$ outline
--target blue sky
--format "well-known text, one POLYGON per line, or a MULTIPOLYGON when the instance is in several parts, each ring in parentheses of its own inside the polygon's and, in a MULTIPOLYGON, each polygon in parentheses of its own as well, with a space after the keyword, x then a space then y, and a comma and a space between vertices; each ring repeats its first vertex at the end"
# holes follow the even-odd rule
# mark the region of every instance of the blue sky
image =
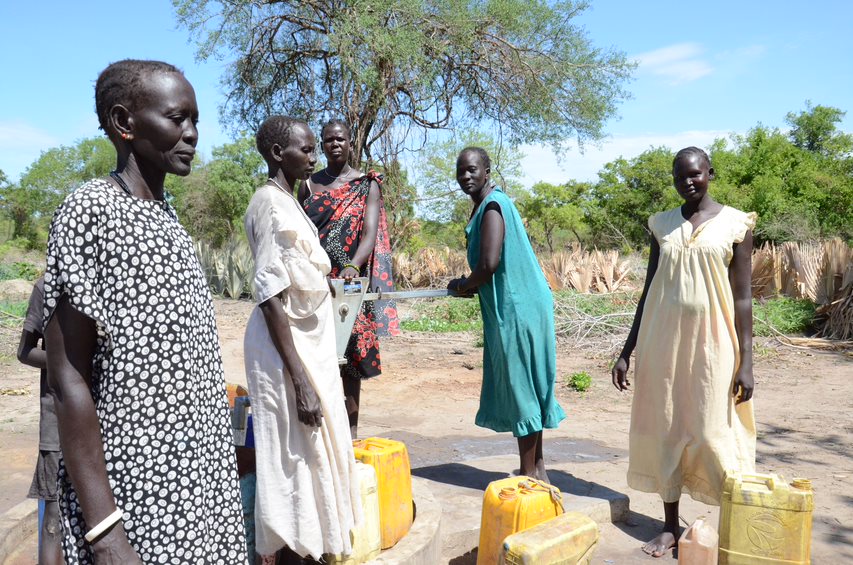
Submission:
MULTIPOLYGON (((804 110, 806 100, 848 111, 841 128, 853 132, 853 4, 842 0, 828 1, 753 0, 704 2, 597 0, 577 19, 597 46, 618 48, 641 63, 628 87, 634 97, 619 106, 619 116, 606 125, 608 137, 602 143, 556 157, 548 147, 524 146, 523 181, 527 186, 538 180, 593 179, 603 164, 619 156, 632 157, 650 147, 664 145, 675 149, 691 144, 707 146, 714 138, 744 132, 758 123, 783 129, 786 112, 804 110)), ((0 94, 0 168, 14 181, 43 150, 99 133, 93 107, 93 85, 99 71, 111 61, 129 57, 163 59, 182 68, 196 90, 201 115, 199 148, 208 155, 211 147, 230 140, 219 120, 218 106, 224 101, 218 85, 224 62, 197 63, 187 30, 177 28, 170 0, 124 2, 97 0, 74 2, 52 0, 40 2, 3 2, 0 11, 0 66, 4 79, 0 94)))

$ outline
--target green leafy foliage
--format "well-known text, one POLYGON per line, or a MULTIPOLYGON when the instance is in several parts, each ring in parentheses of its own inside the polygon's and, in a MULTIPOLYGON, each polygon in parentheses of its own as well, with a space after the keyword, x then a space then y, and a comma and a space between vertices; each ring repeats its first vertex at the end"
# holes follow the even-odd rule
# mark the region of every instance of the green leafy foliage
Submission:
POLYGON ((38 278, 41 273, 38 267, 30 263, 19 261, 8 263, 0 263, 0 281, 6 280, 19 279, 33 281, 38 278))
MULTIPOLYGON (((836 237, 851 241, 853 233, 853 137, 836 129, 844 113, 836 108, 808 105, 805 111, 786 115, 793 129, 788 133, 758 125, 745 134, 715 141, 710 152, 716 175, 711 185, 711 194, 719 201, 737 208, 759 213, 755 233, 757 244, 766 241, 781 242, 836 237)), ((645 247, 648 243, 647 219, 651 214, 680 205, 681 200, 672 186, 671 171, 673 151, 664 147, 651 149, 630 160, 620 158, 606 165, 585 195, 584 218, 590 229, 591 240, 598 246, 632 248, 645 247)))
POLYGON ((576 372, 570 375, 567 379, 567 386, 572 389, 578 392, 586 392, 592 385, 592 377, 585 370, 580 372, 576 372))
POLYGON ((761 302, 754 299, 753 306, 754 335, 762 337, 774 336, 779 334, 792 335, 806 333, 812 326, 815 316, 815 304, 810 300, 801 300, 784 297, 780 297, 761 302))
POLYGON ((228 99, 224 114, 236 127, 254 129, 263 118, 276 112, 309 117, 316 126, 327 118, 342 116, 353 126, 354 146, 353 163, 372 161, 374 155, 393 156, 402 144, 394 143, 399 132, 457 127, 465 129, 483 122, 500 122, 513 142, 543 142, 561 145, 572 139, 600 139, 603 125, 627 94, 623 86, 634 67, 621 52, 595 46, 574 19, 587 7, 587 2, 532 0, 353 0, 342 4, 331 0, 173 0, 180 23, 195 35, 200 59, 215 57, 229 61, 223 81, 228 99))
POLYGON ((265 164, 255 147, 254 137, 245 135, 232 142, 213 148, 211 160, 197 164, 189 177, 167 176, 167 189, 174 199, 174 204, 182 222, 193 237, 206 242, 216 248, 223 246, 229 239, 243 233, 243 217, 254 190, 266 181, 265 164))
POLYGON ((648 244, 647 220, 651 214, 680 205, 681 201, 674 189, 671 172, 674 153, 668 148, 661 147, 648 150, 629 160, 621 158, 607 164, 599 174, 599 180, 591 187, 584 209, 585 219, 590 228, 591 239, 599 246, 636 248, 648 244))
POLYGON ((392 159, 385 167, 377 167, 377 171, 384 173, 384 179, 381 187, 381 191, 385 210, 390 241, 392 249, 403 249, 407 247, 411 239, 416 236, 418 226, 415 216, 415 208, 414 204, 417 192, 416 188, 409 180, 407 173, 396 159, 392 159))
POLYGON ((401 321, 402 330, 423 332, 440 333, 482 330, 482 322, 478 299, 458 298, 451 298, 434 301, 427 301, 417 304, 415 308, 417 315, 411 319, 401 321))
POLYGON ((105 137, 93 137, 84 139, 71 146, 61 146, 44 151, 26 170, 18 183, 11 183, 6 179, 0 183, 0 203, 3 213, 13 224, 11 238, 23 238, 31 249, 44 249, 46 245, 46 230, 55 210, 67 195, 79 186, 92 178, 105 176, 114 168, 116 160, 113 145, 105 137))
POLYGON ((14 301, 0 300, 0 325, 7 328, 20 329, 28 307, 28 301, 14 301))
POLYGON ((523 195, 519 201, 519 211, 527 222, 527 230, 532 242, 552 253, 556 250, 564 248, 573 240, 580 242, 586 229, 582 206, 584 195, 590 191, 591 187, 590 183, 581 183, 570 181, 562 185, 555 185, 543 182, 535 183, 530 192, 523 195))

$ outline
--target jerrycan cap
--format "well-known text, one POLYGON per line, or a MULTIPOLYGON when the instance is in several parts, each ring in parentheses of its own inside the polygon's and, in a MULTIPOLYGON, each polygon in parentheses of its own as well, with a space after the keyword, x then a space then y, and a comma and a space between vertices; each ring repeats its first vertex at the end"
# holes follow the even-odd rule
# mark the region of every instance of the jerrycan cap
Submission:
POLYGON ((791 484, 792 487, 801 490, 805 490, 812 491, 812 484, 810 480, 805 478, 794 478, 791 484))
POLYGON ((505 487, 500 490, 498 497, 503 500, 511 500, 517 498, 517 492, 515 488, 511 487, 505 487))

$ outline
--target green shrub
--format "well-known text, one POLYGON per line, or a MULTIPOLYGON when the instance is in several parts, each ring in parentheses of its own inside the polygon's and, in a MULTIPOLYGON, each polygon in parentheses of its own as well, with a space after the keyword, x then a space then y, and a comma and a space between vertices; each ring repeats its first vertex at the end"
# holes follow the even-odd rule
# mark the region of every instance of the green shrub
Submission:
POLYGON ((478 298, 450 298, 420 303, 414 307, 418 317, 400 322, 403 330, 437 333, 471 331, 480 330, 482 326, 478 298))
POLYGON ((28 301, 8 301, 4 300, 0 302, 0 325, 9 328, 18 328, 22 326, 24 317, 25 317, 28 305, 28 301))
POLYGON ((803 333, 808 332, 812 325, 815 314, 815 305, 812 301, 805 299, 794 299, 786 297, 779 297, 762 302, 753 300, 754 335, 763 337, 774 336, 778 332, 786 335, 803 333))
POLYGON ((40 270, 35 266, 29 263, 24 262, 0 263, 0 281, 4 280, 21 279, 33 281, 40 275, 40 270))
POLYGON ((580 371, 570 375, 567 380, 567 386, 572 389, 578 392, 585 392, 592 386, 592 377, 585 371, 580 371))

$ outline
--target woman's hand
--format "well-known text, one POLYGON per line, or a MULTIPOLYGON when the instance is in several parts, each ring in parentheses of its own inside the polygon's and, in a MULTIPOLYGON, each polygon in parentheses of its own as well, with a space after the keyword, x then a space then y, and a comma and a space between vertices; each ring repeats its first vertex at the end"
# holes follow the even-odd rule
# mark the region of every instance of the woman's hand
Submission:
POLYGON ((354 278, 359 277, 359 271, 350 265, 344 268, 340 273, 340 277, 344 279, 348 282, 354 278))
POLYGON ((628 381, 627 374, 629 367, 629 360, 624 357, 619 357, 613 367, 611 372, 613 385, 621 392, 622 391, 629 390, 630 386, 630 382, 628 381))
POLYGON ((296 402, 297 414, 299 421, 308 426, 313 427, 319 427, 322 420, 322 412, 319 399, 314 389, 303 374, 302 378, 294 378, 294 387, 296 395, 296 402))
POLYGON ((463 297, 473 297, 476 293, 476 288, 465 288, 467 281, 466 276, 451 280, 448 284, 447 289, 453 292, 458 296, 463 297))
POLYGON ((95 565, 143 565, 141 560, 129 542, 120 521, 115 526, 110 529, 105 535, 98 539, 91 545, 93 553, 94 561, 95 565))
POLYGON ((754 389, 754 379, 751 371, 741 366, 736 373, 732 394, 737 398, 736 403, 737 404, 751 400, 754 389))

